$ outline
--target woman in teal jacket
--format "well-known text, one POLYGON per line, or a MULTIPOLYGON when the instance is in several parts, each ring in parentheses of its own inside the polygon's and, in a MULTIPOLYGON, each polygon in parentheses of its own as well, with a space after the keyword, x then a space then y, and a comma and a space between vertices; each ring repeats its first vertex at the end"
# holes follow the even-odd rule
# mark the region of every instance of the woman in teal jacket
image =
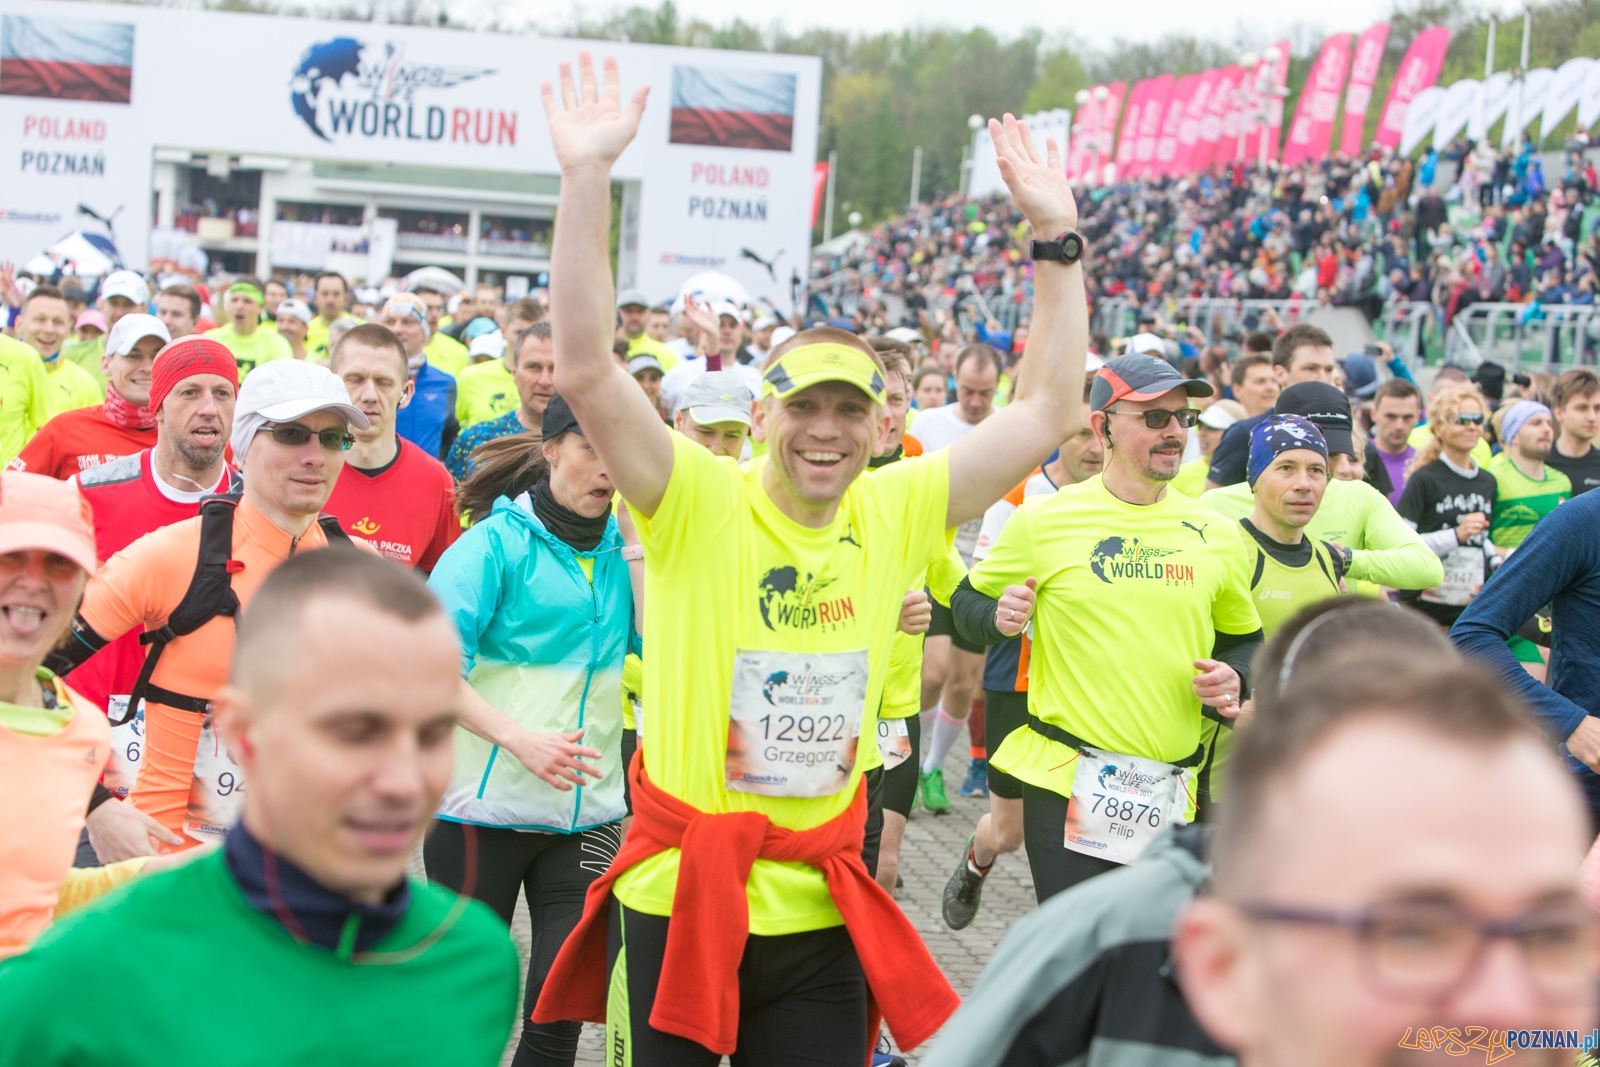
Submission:
POLYGON ((543 417, 543 438, 529 434, 498 439, 477 451, 475 473, 461 486, 459 504, 475 524, 442 556, 428 581, 460 631, 465 679, 454 774, 424 851, 429 878, 488 903, 510 925, 519 891, 525 893, 534 929, 523 1028, 513 1064, 571 1067, 581 1027, 578 1021, 536 1025, 528 1019, 556 953, 580 916, 587 886, 607 868, 620 842, 624 811, 619 688, 625 655, 640 649, 629 563, 623 559, 624 536, 610 510, 614 489, 564 401, 553 396, 543 417))

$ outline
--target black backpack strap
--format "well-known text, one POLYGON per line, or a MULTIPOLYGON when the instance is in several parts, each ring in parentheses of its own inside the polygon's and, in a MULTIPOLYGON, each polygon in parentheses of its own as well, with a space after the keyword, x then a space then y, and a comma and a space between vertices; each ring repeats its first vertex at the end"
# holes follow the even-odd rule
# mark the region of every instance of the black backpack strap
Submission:
POLYGON ((210 701, 151 686, 151 678, 165 648, 174 639, 194 632, 214 618, 225 616, 236 619, 241 605, 231 586, 232 545, 235 509, 240 498, 238 494, 220 494, 203 498, 200 505, 201 533, 194 574, 183 598, 163 627, 140 634, 140 643, 150 647, 129 700, 128 714, 133 715, 146 695, 154 695, 162 704, 196 712, 209 711, 210 701))
POLYGON ((351 538, 343 528, 338 518, 330 515, 320 514, 317 521, 331 547, 340 544, 351 544, 351 538))

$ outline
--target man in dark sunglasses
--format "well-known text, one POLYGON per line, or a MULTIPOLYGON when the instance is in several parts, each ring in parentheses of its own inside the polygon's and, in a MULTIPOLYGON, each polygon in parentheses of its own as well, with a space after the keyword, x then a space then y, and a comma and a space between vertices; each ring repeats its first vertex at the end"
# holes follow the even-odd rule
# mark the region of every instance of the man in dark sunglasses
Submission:
MULTIPOLYGON (((236 634, 231 614, 247 608, 256 589, 277 565, 299 552, 328 546, 329 532, 318 520, 343 466, 351 428, 366 430, 369 419, 351 403, 343 382, 320 364, 278 359, 256 367, 239 388, 230 437, 234 459, 241 471, 242 494, 224 503, 202 503, 200 516, 165 526, 133 542, 104 565, 86 588, 70 640, 53 668, 64 674, 109 642, 135 629, 156 635, 132 699, 135 711, 142 692, 145 709, 145 754, 129 800, 187 843, 220 840, 237 815, 245 775, 229 758, 211 726, 210 702, 228 679, 236 634)), ((349 537, 330 519, 333 535, 343 541, 349 537)), ((367 542, 356 540, 357 547, 375 552, 367 542)))
POLYGON ((1106 450, 1101 474, 1020 507, 951 600, 958 630, 969 640, 990 645, 1023 632, 1037 607, 1041 622, 1033 632, 1027 724, 1011 733, 990 755, 990 764, 1022 782, 1024 840, 1038 901, 1138 859, 1163 826, 1194 820, 1195 772, 1203 759, 1202 718, 1231 720, 1248 694, 1248 664, 1261 639, 1261 622, 1251 597, 1239 526, 1172 488, 1197 411, 1188 400, 1214 391, 1206 380, 1187 380, 1162 358, 1135 354, 1111 360, 1098 371, 1090 389, 1090 425, 1106 450), (1118 665, 1108 670, 1075 670, 1086 662, 1118 665))

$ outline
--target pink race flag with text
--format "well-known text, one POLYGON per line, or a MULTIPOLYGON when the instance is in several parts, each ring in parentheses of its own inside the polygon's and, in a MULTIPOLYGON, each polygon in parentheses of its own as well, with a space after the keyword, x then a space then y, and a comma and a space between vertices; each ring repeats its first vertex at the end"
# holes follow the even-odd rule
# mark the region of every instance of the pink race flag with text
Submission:
POLYGON ((1446 27, 1432 27, 1421 32, 1413 39, 1398 67, 1374 140, 1380 145, 1398 147, 1404 126, 1406 111, 1413 99, 1423 90, 1433 86, 1441 69, 1452 32, 1446 27))
POLYGON ((1319 160, 1327 156, 1330 148, 1334 121, 1349 64, 1350 34, 1335 34, 1326 40, 1304 86, 1284 147, 1283 162, 1287 165, 1309 160, 1319 160))
POLYGON ((1380 69, 1390 28, 1389 24, 1381 23, 1368 28, 1357 40, 1352 57, 1348 88, 1345 97, 1343 125, 1339 150, 1349 155, 1357 155, 1362 149, 1366 117, 1374 85, 1380 69))

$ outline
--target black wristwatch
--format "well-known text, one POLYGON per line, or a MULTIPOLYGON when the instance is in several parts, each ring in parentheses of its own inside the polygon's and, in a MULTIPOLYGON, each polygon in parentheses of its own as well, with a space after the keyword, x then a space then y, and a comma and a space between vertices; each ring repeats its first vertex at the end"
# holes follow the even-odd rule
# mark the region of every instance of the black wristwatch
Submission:
POLYGON ((1083 256, 1085 249, 1085 243, 1081 235, 1074 231, 1066 231, 1050 241, 1032 241, 1030 251, 1031 258, 1036 261, 1047 260, 1070 264, 1078 262, 1083 256))
POLYGON ((1347 576, 1353 563, 1354 552, 1349 546, 1339 545, 1341 560, 1341 570, 1347 576))

